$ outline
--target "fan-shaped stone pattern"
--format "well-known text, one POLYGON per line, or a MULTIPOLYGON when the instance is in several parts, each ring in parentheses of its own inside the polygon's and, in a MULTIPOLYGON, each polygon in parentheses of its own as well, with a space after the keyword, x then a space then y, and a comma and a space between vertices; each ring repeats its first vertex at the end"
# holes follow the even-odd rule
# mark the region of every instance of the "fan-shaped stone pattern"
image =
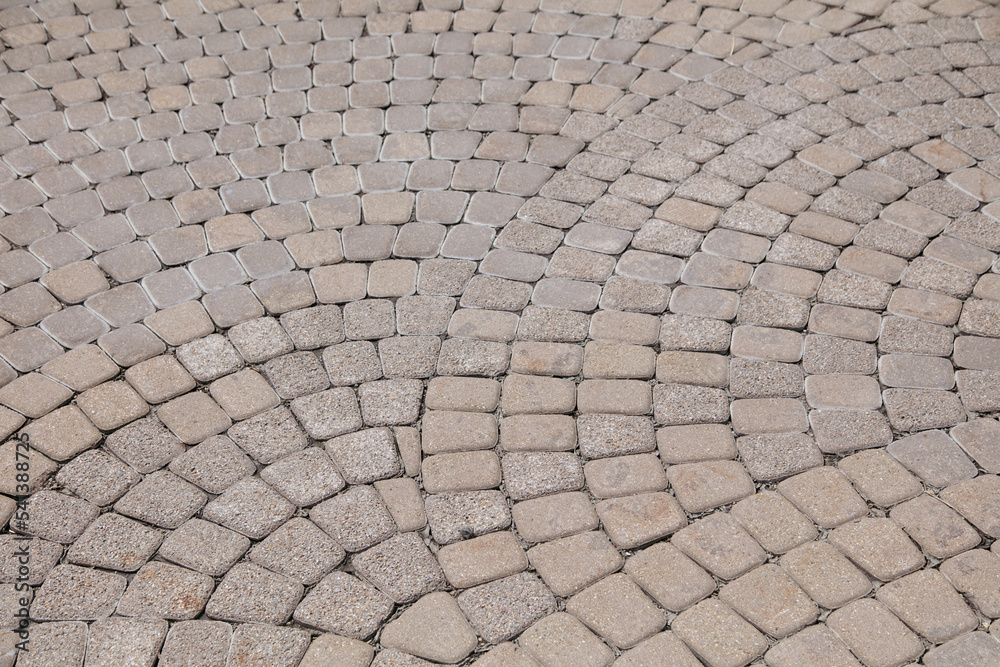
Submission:
POLYGON ((43 1, 0 9, 0 575, 2 664, 13 663, 19 608, 27 604, 31 648, 17 664, 228 664, 381 666, 434 664, 537 665, 884 665, 925 664, 993 664, 998 654, 999 618, 1000 537, 1000 138, 1000 12, 981 0, 698 0, 300 0, 43 1))

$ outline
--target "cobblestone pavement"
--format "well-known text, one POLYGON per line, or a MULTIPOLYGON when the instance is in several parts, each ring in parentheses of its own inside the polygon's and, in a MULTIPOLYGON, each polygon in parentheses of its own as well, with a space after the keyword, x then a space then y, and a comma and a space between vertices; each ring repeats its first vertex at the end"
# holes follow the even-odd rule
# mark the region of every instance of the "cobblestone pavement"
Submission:
POLYGON ((271 3, 255 0, 46 0, 0 10, 0 359, 0 667, 20 666, 409 667, 443 664, 488 667, 899 667, 996 667, 1000 658, 1000 382, 1000 8, 975 0, 316 0, 271 3), (29 650, 17 656, 18 624, 25 623, 29 650))

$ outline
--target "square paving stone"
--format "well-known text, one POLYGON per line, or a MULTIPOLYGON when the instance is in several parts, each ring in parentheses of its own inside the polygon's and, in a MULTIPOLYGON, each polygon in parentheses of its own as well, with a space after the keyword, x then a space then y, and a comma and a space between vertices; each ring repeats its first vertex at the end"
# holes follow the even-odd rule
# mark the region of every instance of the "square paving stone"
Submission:
POLYGON ((1000 472, 1000 422, 994 419, 982 418, 969 421, 952 428, 949 434, 975 462, 987 472, 992 473, 1000 472))
POLYGON ((735 504, 730 512, 766 551, 776 554, 783 554, 797 546, 815 539, 818 535, 817 529, 807 517, 794 508, 792 504, 781 495, 773 491, 761 491, 755 495, 744 499, 735 504))
POLYGON ((848 477, 859 492, 870 502, 881 507, 888 507, 922 493, 923 487, 917 478, 908 472, 897 460, 881 449, 860 452, 840 460, 838 466, 848 477))
POLYGON ((924 648, 917 636, 913 633, 883 605, 873 600, 864 598, 832 613, 828 619, 828 625, 864 664, 875 665, 903 664, 916 659, 924 652, 924 648))
POLYGON ((865 518, 859 521, 846 524, 829 533, 829 541, 855 563, 875 578, 885 581, 890 581, 917 569, 924 565, 924 558, 919 550, 894 521, 884 518, 865 518))
MULTIPOLYGON (((24 653, 20 654, 20 662, 30 666, 57 665, 83 665, 87 644, 88 626, 83 622, 68 622, 37 623, 31 631, 32 638, 37 643, 29 649, 31 655, 24 653)), ((12 661, 18 657, 17 652, 10 655, 12 661)))
POLYGON ((979 545, 981 538, 978 532, 956 512, 929 494, 922 494, 917 497, 900 504, 893 508, 889 515, 895 521, 932 557, 942 559, 958 554, 979 545))
POLYGON ((240 323, 232 327, 228 333, 228 337, 242 357, 249 363, 260 363, 277 356, 291 352, 295 348, 291 339, 276 319, 265 317, 240 323))
POLYGON ((395 476, 400 473, 399 459, 391 430, 387 428, 377 428, 364 430, 336 437, 326 443, 326 450, 347 482, 351 484, 368 484, 375 481, 395 476))
POLYGON ((196 444, 229 428, 232 424, 232 420, 206 392, 194 391, 159 406, 156 415, 176 437, 186 444, 196 444))
POLYGON ((427 518, 433 540, 440 545, 447 545, 469 536, 483 535, 498 530, 505 529, 511 525, 511 511, 503 494, 498 491, 475 491, 471 492, 431 495, 426 497, 424 501, 427 518))
POLYGON ((20 532, 63 544, 70 544, 76 541, 84 532, 87 527, 98 518, 100 511, 97 506, 83 500, 51 490, 43 490, 35 493, 26 499, 24 511, 29 515, 25 520, 16 518, 12 527, 20 532))
POLYGON ((479 635, 489 644, 496 644, 514 637, 542 618, 556 611, 556 601, 550 590, 533 574, 522 573, 466 590, 457 597, 459 606, 479 635))
POLYGON ((327 453, 320 447, 311 447, 299 452, 289 454, 260 471, 260 475, 263 480, 288 500, 300 507, 312 505, 329 497, 343 489, 346 483, 327 453))
POLYGON ((345 572, 331 572, 312 588, 295 610, 294 617, 298 623, 362 641, 372 635, 392 613, 394 606, 391 600, 370 585, 345 572))
POLYGON ((667 493, 647 493, 628 497, 608 499, 598 503, 595 509, 610 539, 619 549, 630 549, 647 544, 679 530, 688 523, 683 510, 673 496, 667 493))
POLYGON ((583 468, 579 459, 574 454, 562 452, 516 452, 506 454, 501 461, 502 473, 507 495, 514 500, 526 500, 544 495, 566 491, 573 491, 582 488, 584 481, 583 468))
POLYGON ((951 585, 943 574, 936 570, 925 570, 914 573, 882 586, 876 593, 876 598, 898 616, 912 629, 933 643, 941 643, 976 628, 980 622, 961 596, 951 585))
POLYGON ((929 667, 957 667, 961 665, 988 665, 1000 659, 1000 644, 995 639, 985 632, 973 632, 954 639, 937 648, 930 650, 924 657, 922 662, 929 667))
POLYGON ((698 513, 737 501, 753 494, 755 489, 753 482, 742 465, 734 461, 714 461, 709 462, 672 465, 667 470, 667 476, 680 504, 690 513, 698 513))
POLYGON ((821 607, 835 609, 869 593, 872 588, 871 580, 828 542, 814 541, 802 545, 785 554, 780 560, 780 565, 821 607))
POLYGON ((714 579, 704 570, 670 543, 662 542, 647 548, 630 557, 625 564, 625 572, 641 586, 644 591, 663 607, 669 611, 677 613, 682 611, 714 592, 716 585, 714 579))
POLYGON ((171 529, 176 528, 190 518, 204 506, 207 500, 206 494, 196 487, 174 474, 166 471, 158 471, 149 475, 141 482, 126 493, 114 506, 115 510, 124 515, 164 528, 171 529))
POLYGON ((291 410, 311 437, 318 440, 324 440, 360 429, 362 424, 360 411, 354 391, 348 388, 337 388, 297 398, 290 403, 291 410))
POLYGON ((704 424, 696 425, 668 426, 657 430, 656 435, 659 454, 664 463, 673 464, 735 458, 737 453, 736 443, 731 428, 723 424, 704 424))
POLYGON ((228 623, 204 620, 177 622, 170 629, 160 653, 160 663, 168 667, 177 667, 199 660, 207 667, 224 667, 231 642, 232 630, 228 623))
POLYGON ((860 664, 854 657, 843 642, 829 628, 821 623, 804 629, 774 646, 765 655, 765 661, 774 667, 790 667, 801 664, 827 664, 831 667, 860 667, 860 664))
POLYGON ((421 596, 444 587, 445 581, 444 575, 436 559, 416 533, 403 533, 392 537, 371 548, 352 557, 352 564, 356 572, 372 583, 397 603, 401 604, 413 601, 421 596))
POLYGON ((332 538, 307 519, 297 517, 289 520, 251 550, 248 556, 254 563, 307 585, 314 584, 346 558, 346 552, 335 543, 332 538))
POLYGON ((374 656, 374 648, 367 644, 356 640, 331 634, 323 634, 314 639, 302 660, 299 667, 321 667, 328 664, 341 664, 345 667, 367 667, 371 662, 374 656))
POLYGON ((745 621, 730 608, 718 600, 712 599, 704 601, 680 614, 673 622, 671 628, 696 655, 713 667, 737 667, 747 664, 764 653, 767 648, 767 641, 755 628, 745 621))
POLYGON ((958 591, 964 594, 978 611, 987 617, 995 618, 1000 610, 1000 587, 998 587, 998 576, 1000 576, 1000 561, 995 554, 984 549, 973 549, 949 559, 940 565, 940 571, 958 591))
POLYGON ((784 434, 766 434, 743 436, 737 439, 737 445, 742 461, 752 477, 756 481, 773 482, 824 464, 823 454, 812 439, 804 434, 786 433, 784 434))
POLYGON ((30 438, 31 446, 50 458, 59 461, 65 461, 96 445, 102 435, 77 406, 67 406, 58 409, 26 426, 21 432, 30 438))
POLYGON ((205 383, 234 372, 243 366, 243 360, 227 339, 218 334, 212 334, 203 338, 186 343, 178 347, 176 354, 177 358, 195 379, 205 383))
POLYGON ((108 382, 87 390, 77 397, 77 404, 91 422, 101 430, 114 430, 149 413, 149 405, 125 382, 108 382))
POLYGON ((467 588, 519 573, 528 568, 528 560, 515 535, 511 532, 504 531, 485 535, 443 547, 437 552, 437 557, 448 583, 455 588, 467 588))
POLYGON ((278 395, 283 399, 291 399, 325 390, 330 386, 330 380, 328 374, 317 356, 313 353, 308 351, 302 351, 281 356, 267 362, 263 367, 264 374, 278 395))
POLYGON ((100 620, 92 624, 89 630, 87 645, 87 663, 98 666, 120 665, 126 660, 135 664, 152 665, 167 633, 168 625, 166 621, 157 619, 129 619, 116 617, 100 620))
POLYGON ((201 613, 211 594, 215 583, 209 576, 162 562, 151 562, 142 567, 133 578, 119 603, 117 611, 119 615, 162 618, 172 620, 192 620, 201 613))
POLYGON ((126 579, 122 575, 67 564, 58 566, 52 570, 46 580, 37 592, 31 606, 31 616, 33 620, 41 621, 56 620, 93 620, 108 617, 113 611, 126 587, 126 579))
POLYGON ((666 488, 667 483, 662 464, 656 454, 636 454, 638 455, 615 457, 588 462, 584 468, 588 489, 597 498, 610 498, 628 496, 640 493, 661 491, 666 488))
POLYGON ((287 622, 303 595, 302 584, 253 564, 244 562, 234 566, 224 577, 209 600, 205 612, 209 618, 234 622, 280 624, 287 622))
POLYGON ((976 478, 955 484, 941 492, 938 497, 961 514, 982 532, 990 537, 1000 537, 1000 523, 997 519, 1000 508, 1000 477, 993 475, 982 475, 976 478))
POLYGON ((154 555, 163 538, 163 534, 159 531, 114 513, 107 513, 97 518, 69 549, 66 559, 71 563, 127 572, 136 571, 154 555))
POLYGON ((579 619, 592 630, 621 649, 630 648, 666 626, 666 614, 649 599, 627 574, 616 574, 607 577, 570 598, 567 602, 566 611, 579 619))
POLYGON ((290 410, 283 406, 279 406, 233 425, 227 432, 228 436, 243 450, 253 458, 263 464, 270 464, 285 456, 303 450, 308 445, 308 437, 290 410))
POLYGON ((131 367, 126 371, 125 378, 144 400, 153 404, 160 403, 190 391, 197 387, 194 379, 172 355, 163 355, 149 359, 131 367))
POLYGON ((241 533, 253 539, 263 539, 291 517, 295 510, 295 506, 286 500, 257 476, 245 477, 231 485, 220 495, 205 505, 201 515, 208 520, 241 533))
POLYGON ((383 647, 403 650, 411 654, 437 661, 459 662, 476 648, 479 640, 452 596, 443 592, 427 594, 395 619, 386 625, 379 638, 383 647))
POLYGON ((281 314, 280 322, 292 340, 296 348, 302 350, 313 350, 344 341, 343 320, 340 308, 334 305, 322 305, 281 314))
POLYGON ((309 512, 310 519, 331 536, 346 550, 350 552, 362 551, 388 538, 397 532, 396 526, 387 508, 376 490, 369 486, 356 486, 315 506, 309 512))
POLYGON ((416 421, 419 415, 420 402, 424 386, 420 380, 412 379, 393 379, 362 384, 358 390, 358 396, 365 423, 370 426, 390 426, 411 424, 416 421))
POLYGON ((31 585, 38 585, 42 583, 52 568, 56 566, 62 558, 63 546, 56 543, 36 538, 27 540, 10 534, 0 537, 0 580, 4 583, 17 583, 19 578, 31 585), (25 579, 21 569, 24 549, 28 551, 30 569, 25 579))
POLYGON ((886 417, 880 412, 872 410, 832 410, 814 410, 810 412, 809 419, 817 445, 825 453, 844 453, 866 448, 882 447, 892 442, 892 430, 886 417))
POLYGON ((281 400, 264 378, 257 372, 249 369, 245 369, 233 374, 216 380, 208 387, 212 396, 233 420, 237 421, 249 418, 279 405, 281 400))
POLYGON ((674 633, 668 631, 657 634, 642 642, 634 648, 627 651, 616 661, 618 667, 640 667, 645 664, 654 664, 658 661, 678 667, 698 667, 701 663, 685 645, 674 633))
POLYGON ((566 597, 575 593, 601 578, 616 571, 622 567, 624 560, 602 532, 587 532, 535 546, 528 551, 527 556, 532 566, 557 596, 566 597))
POLYGON ((833 528, 841 524, 868 515, 868 507, 862 498, 857 494, 844 474, 832 467, 817 467, 778 483, 777 490, 813 521, 824 528, 833 528))
POLYGON ((526 630, 518 640, 524 651, 540 662, 531 661, 526 667, 536 664, 552 664, 556 661, 566 660, 581 667, 607 667, 614 659, 614 652, 573 616, 564 612, 557 612, 545 617, 526 630))
POLYGON ((251 459, 226 436, 213 436, 172 460, 169 466, 169 470, 213 495, 221 493, 238 480, 255 472, 256 468, 251 459))
POLYGON ((671 538, 670 542, 697 563, 720 578, 727 580, 734 579, 766 561, 766 555, 762 549, 734 518, 722 513, 717 513, 698 520, 679 531, 671 538))
POLYGON ((770 636, 780 639, 796 632, 817 619, 821 611, 799 586, 777 565, 766 564, 723 586, 719 598, 770 636))
POLYGON ((184 451, 184 445, 173 435, 153 416, 132 423, 108 435, 105 439, 106 448, 141 473, 150 473, 166 465, 175 457, 184 451))
POLYGON ((268 665, 275 667, 296 667, 308 648, 310 640, 309 634, 298 629, 287 627, 277 627, 270 625, 245 624, 239 626, 234 630, 227 664, 268 665))
POLYGON ((887 448, 888 452, 927 483, 937 487, 945 487, 955 483, 975 477, 978 471, 958 445, 942 431, 934 430, 910 436, 894 442, 887 448))

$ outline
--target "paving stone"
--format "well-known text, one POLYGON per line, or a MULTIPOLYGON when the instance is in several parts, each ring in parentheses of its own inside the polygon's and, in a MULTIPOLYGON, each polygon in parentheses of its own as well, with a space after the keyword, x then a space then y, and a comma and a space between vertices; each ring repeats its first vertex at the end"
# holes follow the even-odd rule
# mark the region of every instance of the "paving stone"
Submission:
POLYGON ((765 655, 766 663, 778 667, 784 667, 804 661, 819 660, 826 660, 832 665, 847 667, 855 667, 860 664, 836 635, 826 625, 816 625, 805 629, 786 639, 769 650, 765 655))
POLYGON ((567 612, 584 622, 588 627, 620 648, 630 648, 664 627, 666 623, 666 614, 654 605, 630 577, 624 574, 616 574, 605 578, 574 596, 567 602, 567 612))
POLYGON ((242 563, 233 567, 219 584, 208 603, 205 613, 211 618, 235 622, 281 624, 287 621, 302 597, 303 591, 302 585, 283 576, 270 572, 250 563, 242 563), (247 590, 252 588, 253 594, 247 594, 247 590))
POLYGON ((192 569, 215 576, 222 576, 246 551, 251 546, 248 539, 236 533, 206 521, 198 519, 190 519, 172 532, 164 541, 159 552, 166 559, 192 569))
POLYGON ((918 434, 895 442, 886 450, 917 475, 933 486, 944 487, 960 481, 974 477, 977 473, 975 467, 952 439, 947 437, 944 432, 936 430, 918 434))
POLYGON ((806 517, 795 509, 784 497, 772 491, 764 491, 740 501, 733 506, 731 513, 761 546, 771 553, 782 554, 817 537, 818 531, 806 517))
POLYGON ((838 466, 849 478, 859 493, 870 502, 881 507, 887 507, 920 494, 923 489, 918 479, 907 471, 897 460, 883 450, 877 449, 857 453, 840 460, 838 466))
POLYGON ((321 503, 312 508, 309 513, 310 519, 330 535, 346 550, 353 552, 360 551, 378 543, 396 533, 396 526, 377 491, 368 486, 352 487, 342 494, 321 503))
MULTIPOLYGON (((598 528, 599 522, 598 516, 588 497, 580 492, 569 492, 530 500, 515 504, 510 510, 517 532, 526 542, 533 543, 543 542, 598 528)), ((603 501, 611 504, 615 501, 603 501)))
POLYGON ((753 494, 754 486, 741 464, 730 461, 680 464, 668 468, 667 475, 681 505, 689 512, 698 513, 731 503, 753 494))
POLYGON ((969 664, 987 664, 998 655, 997 642, 986 633, 982 632, 973 632, 954 639, 937 648, 930 650, 924 657, 924 663, 931 666, 969 664))
POLYGON ((831 467, 818 467, 796 475, 779 483, 777 490, 817 524, 825 528, 833 528, 843 523, 867 515, 868 509, 862 498, 854 490, 846 476, 831 467))
POLYGON ((224 622, 195 620, 180 622, 171 627, 161 650, 160 661, 167 665, 179 665, 194 659, 202 659, 208 666, 224 665, 230 646, 232 631, 230 626, 224 622))
POLYGON ((724 514, 714 514, 698 520, 680 531, 671 539, 671 543, 700 565, 720 578, 728 580, 735 578, 764 562, 765 554, 760 547, 740 525, 736 520, 724 514))
POLYGON ((723 586, 718 598, 729 605, 763 631, 775 638, 783 638, 801 629, 818 618, 820 610, 783 570, 776 565, 764 565, 723 586))
POLYGON ((126 586, 125 578, 117 574, 66 564, 54 568, 36 594, 31 606, 31 617, 37 621, 94 620, 107 617, 112 613, 126 586))
POLYGON ((346 573, 332 572, 319 582, 306 596, 295 610, 294 618, 302 624, 351 638, 363 640, 370 636, 391 613, 394 607, 393 602, 371 586, 346 573))
POLYGON ((470 492, 428 496, 425 500, 425 509, 433 538, 438 544, 445 545, 464 539, 470 531, 473 536, 482 535, 511 526, 511 512, 501 491, 474 491, 470 492))
POLYGON ((532 664, 545 664, 554 660, 567 659, 586 667, 596 667, 609 665, 614 658, 614 653, 581 623, 572 616, 564 612, 558 612, 548 616, 531 626, 518 640, 524 651, 541 662, 532 664))
POLYGON ((454 599, 446 593, 441 592, 430 594, 422 598, 399 617, 387 625, 381 634, 380 643, 387 648, 397 648, 418 656, 436 660, 455 662, 467 656, 476 646, 477 639, 454 599))
POLYGON ((768 643, 762 635, 727 606, 719 601, 713 599, 704 601, 681 613, 670 627, 692 650, 699 657, 714 667, 726 667, 746 664, 764 653, 768 643), (727 637, 725 644, 721 646, 714 638, 722 635, 727 637))
POLYGON ((884 604, 912 628, 933 643, 940 643, 972 629, 977 625, 977 618, 943 575, 939 571, 929 570, 911 574, 881 587, 876 594, 878 601, 884 604))
POLYGON ((458 596, 457 603, 475 630, 487 643, 496 644, 516 636, 542 618, 556 611, 556 601, 549 589, 532 574, 523 573, 466 590, 458 596))
POLYGON ((828 625, 865 664, 900 664, 917 659, 923 652, 923 647, 916 635, 911 632, 883 605, 873 600, 867 599, 857 601, 846 607, 831 614, 828 620, 828 625))
POLYGON ((129 584, 128 588, 119 603, 118 614, 125 616, 149 616, 175 620, 191 620, 201 613, 210 596, 214 583, 210 577, 169 564, 153 562, 142 567, 129 584))

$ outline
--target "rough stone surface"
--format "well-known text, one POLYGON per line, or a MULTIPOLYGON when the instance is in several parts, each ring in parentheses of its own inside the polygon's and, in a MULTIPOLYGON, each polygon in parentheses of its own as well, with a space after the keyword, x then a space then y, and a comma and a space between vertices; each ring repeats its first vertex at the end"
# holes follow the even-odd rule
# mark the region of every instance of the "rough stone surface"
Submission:
MULTIPOLYGON (((351 667, 481 663, 492 666, 813 665, 995 664, 994 634, 967 632, 971 610, 996 617, 993 540, 1000 537, 1000 145, 998 123, 1000 8, 982 0, 702 1, 361 0, 116 2, 6 2, 0 20, 0 496, 0 608, 18 608, 19 540, 31 545, 33 647, 17 664, 336 665, 351 667)), ((0 667, 14 661, 10 634, 0 633, 0 667)))

